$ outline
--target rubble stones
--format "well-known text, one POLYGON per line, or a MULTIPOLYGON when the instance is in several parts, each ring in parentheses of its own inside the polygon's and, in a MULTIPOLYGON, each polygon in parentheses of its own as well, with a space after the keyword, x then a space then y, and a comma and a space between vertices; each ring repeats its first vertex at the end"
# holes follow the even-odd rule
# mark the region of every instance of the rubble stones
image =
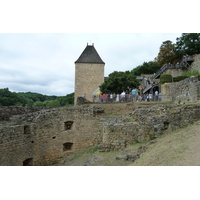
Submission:
POLYGON ((140 158, 140 155, 145 152, 148 148, 145 146, 141 146, 136 150, 126 150, 122 151, 119 155, 116 156, 116 160, 132 161, 133 163, 136 159, 140 158))

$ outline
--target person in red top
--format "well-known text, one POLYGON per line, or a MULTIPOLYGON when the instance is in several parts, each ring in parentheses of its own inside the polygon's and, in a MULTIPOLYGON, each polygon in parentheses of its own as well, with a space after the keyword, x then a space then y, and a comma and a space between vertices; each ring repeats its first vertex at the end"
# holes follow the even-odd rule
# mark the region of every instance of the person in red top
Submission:
POLYGON ((106 94, 103 94, 102 99, 103 97, 103 102, 106 102, 106 98, 107 98, 106 94))

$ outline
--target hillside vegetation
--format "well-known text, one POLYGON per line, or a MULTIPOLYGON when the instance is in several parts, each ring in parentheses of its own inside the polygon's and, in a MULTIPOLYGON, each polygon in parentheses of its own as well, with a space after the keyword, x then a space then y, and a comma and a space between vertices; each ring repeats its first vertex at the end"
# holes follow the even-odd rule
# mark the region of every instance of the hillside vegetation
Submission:
POLYGON ((37 93, 29 92, 20 92, 18 93, 9 91, 8 87, 3 89, 0 89, 0 106, 46 106, 51 107, 62 106, 73 105, 74 101, 74 93, 69 94, 65 96, 59 96, 59 97, 54 95, 50 96, 37 93))

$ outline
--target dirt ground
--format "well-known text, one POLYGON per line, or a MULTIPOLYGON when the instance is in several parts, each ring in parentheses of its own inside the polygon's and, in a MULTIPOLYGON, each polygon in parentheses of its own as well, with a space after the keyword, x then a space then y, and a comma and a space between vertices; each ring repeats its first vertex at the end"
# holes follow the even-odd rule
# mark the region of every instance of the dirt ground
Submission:
POLYGON ((173 132, 166 134, 157 139, 155 144, 151 145, 145 153, 141 155, 140 159, 137 160, 133 163, 130 165, 146 166, 144 165, 151 166, 200 166, 200 121, 197 122, 191 125, 173 132))

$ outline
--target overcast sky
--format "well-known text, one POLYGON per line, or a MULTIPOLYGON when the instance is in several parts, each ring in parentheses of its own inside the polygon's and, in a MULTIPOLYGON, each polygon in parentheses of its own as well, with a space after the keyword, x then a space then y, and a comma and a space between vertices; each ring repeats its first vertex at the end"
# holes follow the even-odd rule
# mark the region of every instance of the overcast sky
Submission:
POLYGON ((75 66, 74 62, 76 61, 86 47, 87 43, 91 44, 93 43, 100 56, 105 63, 105 76, 107 76, 114 71, 122 71, 131 70, 139 65, 152 60, 158 55, 159 49, 163 41, 170 40, 176 43, 176 38, 181 36, 181 33, 166 34, 162 33, 157 34, 155 33, 128 33, 130 34, 121 33, 117 34, 113 33, 102 34, 93 33, 89 34, 85 33, 37 33, 0 33, 0 88, 8 88, 12 91, 19 92, 36 92, 49 95, 55 95, 62 96, 74 92, 75 66))

